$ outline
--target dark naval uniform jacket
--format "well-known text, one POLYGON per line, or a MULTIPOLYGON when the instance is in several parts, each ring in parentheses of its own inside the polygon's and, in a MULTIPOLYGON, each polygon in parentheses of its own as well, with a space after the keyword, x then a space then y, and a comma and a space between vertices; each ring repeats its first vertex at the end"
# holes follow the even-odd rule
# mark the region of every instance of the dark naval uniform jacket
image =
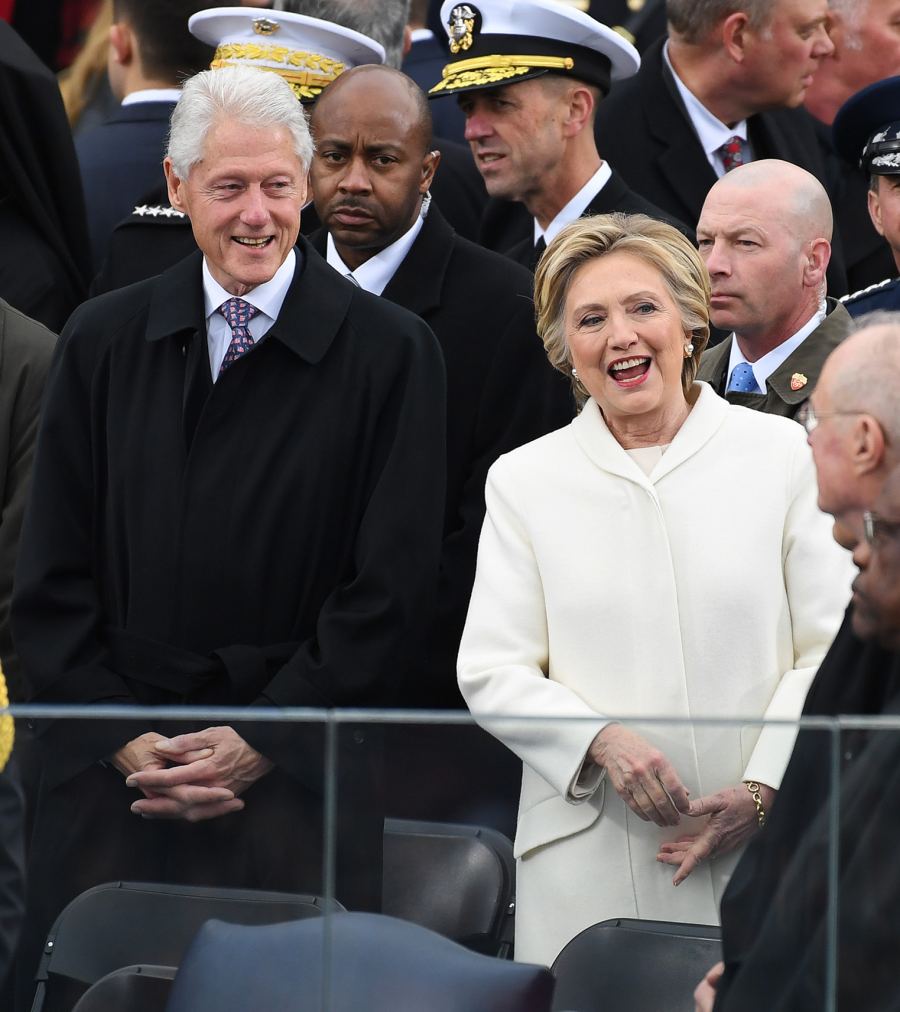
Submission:
MULTIPOLYGON (((417 678, 404 695, 404 704, 464 708, 456 682, 456 659, 474 577, 477 544, 485 512, 484 489, 488 469, 498 456, 573 420, 574 404, 568 380, 550 365, 535 329, 531 274, 515 264, 456 235, 434 201, 412 246, 381 296, 419 315, 439 339, 447 371, 447 490, 437 615, 429 642, 429 678, 417 678)), ((324 256, 328 231, 322 229, 310 238, 313 244, 324 256)))
MULTIPOLYGON (((535 268, 537 259, 534 248, 534 219, 521 203, 493 198, 488 202, 482 224, 480 242, 487 247, 504 253, 512 259, 531 270, 535 268)), ((672 225, 687 235, 693 242, 693 235, 684 223, 632 190, 619 173, 612 169, 612 174, 600 191, 594 196, 585 210, 584 215, 620 212, 628 214, 644 214, 672 225)))
POLYGON ((900 278, 889 278, 843 297, 841 302, 851 317, 856 319, 868 313, 879 310, 896 312, 900 310, 900 278))
POLYGON ((705 352, 702 356, 697 378, 708 383, 731 403, 791 418, 795 418, 802 405, 814 390, 826 358, 848 334, 852 321, 843 306, 836 300, 828 298, 826 318, 770 376, 766 382, 766 393, 760 394, 726 391, 729 363, 733 336, 705 352))
MULTIPOLYGON (((422 631, 431 619, 444 505, 445 383, 440 347, 421 319, 342 280, 301 238, 297 268, 278 318, 266 336, 213 383, 210 371, 199 251, 161 276, 89 301, 73 315, 62 336, 47 390, 17 573, 12 619, 31 700, 44 703, 172 705, 335 708, 393 705, 400 677, 419 664, 422 631)), ((32 849, 24 965, 30 973, 52 920, 70 898, 98 882, 118 879, 187 882, 322 893, 325 751, 323 724, 238 722, 235 730, 276 766, 245 792, 246 810, 198 824, 137 818, 128 810, 136 795, 104 761, 130 739, 151 729, 169 735, 210 725, 156 720, 151 713, 139 721, 45 721, 38 726, 45 766, 32 849)), ((382 816, 376 742, 367 727, 341 727, 337 742, 337 898, 347 906, 377 907, 380 899, 382 816)))
MULTIPOLYGON (((608 97, 599 104, 596 123, 597 145, 601 155, 617 167, 631 188, 695 230, 707 192, 718 179, 697 137, 674 80, 663 59, 663 38, 649 48, 636 75, 615 85, 608 97)), ((827 187, 826 164, 816 137, 812 117, 802 109, 775 109, 748 117, 748 137, 755 159, 772 158, 787 160, 811 172, 827 187)), ((835 239, 828 271, 829 294, 837 297, 847 292, 846 275, 840 243, 835 239)))

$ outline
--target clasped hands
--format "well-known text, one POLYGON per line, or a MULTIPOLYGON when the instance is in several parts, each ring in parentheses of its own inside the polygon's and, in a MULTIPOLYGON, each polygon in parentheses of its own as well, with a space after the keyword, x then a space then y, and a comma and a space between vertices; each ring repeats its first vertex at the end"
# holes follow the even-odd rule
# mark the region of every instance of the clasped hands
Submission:
MULTIPOLYGON (((623 801, 642 819, 663 827, 678 826, 683 815, 690 818, 709 817, 701 830, 661 844, 656 860, 677 867, 672 883, 677 886, 686 879, 702 860, 732 851, 750 837, 759 826, 754 800, 743 784, 725 789, 693 801, 674 768, 665 755, 636 733, 618 724, 610 724, 597 734, 589 749, 589 755, 596 764, 605 768, 610 782, 623 801)), ((776 793, 772 788, 762 785, 763 806, 768 809, 776 793)))
POLYGON ((126 778, 126 785, 140 790, 145 796, 132 804, 130 811, 145 818, 178 819, 195 822, 214 818, 243 809, 245 802, 238 796, 272 769, 272 763, 253 748, 230 727, 222 726, 167 738, 155 732, 148 732, 128 742, 112 756, 111 762, 126 778))

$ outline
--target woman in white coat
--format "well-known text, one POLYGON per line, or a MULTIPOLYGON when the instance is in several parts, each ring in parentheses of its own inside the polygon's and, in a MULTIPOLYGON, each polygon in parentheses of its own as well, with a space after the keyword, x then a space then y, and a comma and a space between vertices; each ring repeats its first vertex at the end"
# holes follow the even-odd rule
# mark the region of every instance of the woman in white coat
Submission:
POLYGON ((716 923, 719 900, 742 843, 764 823, 792 747, 794 731, 783 725, 759 729, 762 718, 797 718, 815 670, 838 627, 849 595, 850 560, 831 538, 829 520, 817 509, 814 470, 802 427, 792 421, 729 405, 694 377, 708 336, 709 277, 695 249, 676 229, 642 216, 609 215, 573 222, 550 244, 537 270, 535 296, 539 330, 553 366, 570 375, 583 408, 574 423, 500 458, 489 473, 477 572, 459 656, 459 685, 474 716, 524 761, 515 851, 518 858, 516 956, 523 960, 550 964, 566 942, 592 923, 615 916, 716 923), (732 724, 692 722, 697 717, 741 718, 732 724), (671 723, 634 723, 640 716, 674 718, 671 723))

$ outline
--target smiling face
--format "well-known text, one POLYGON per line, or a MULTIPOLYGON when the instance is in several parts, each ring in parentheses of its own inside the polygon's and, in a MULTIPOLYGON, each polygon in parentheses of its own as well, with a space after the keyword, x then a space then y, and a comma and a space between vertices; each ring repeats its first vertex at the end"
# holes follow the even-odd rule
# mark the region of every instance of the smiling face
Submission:
POLYGON ((600 406, 612 430, 639 427, 647 431, 662 430, 670 420, 683 418, 686 407, 681 378, 688 341, 678 307, 658 270, 632 253, 614 252, 586 262, 573 275, 566 297, 564 313, 567 346, 580 382, 600 406))
POLYGON ((768 23, 758 30, 749 32, 743 69, 744 85, 756 111, 779 107, 795 108, 802 103, 822 59, 835 51, 827 30, 829 13, 827 0, 775 0, 773 14, 768 23))
POLYGON ((489 194, 494 197, 523 202, 527 205, 544 192, 551 174, 562 158, 563 142, 561 124, 565 109, 560 88, 538 77, 514 84, 464 93, 459 98, 459 105, 466 118, 465 136, 489 194))
POLYGON ((397 73, 381 67, 367 67, 352 71, 329 87, 314 109, 311 125, 317 148, 311 168, 311 180, 317 214, 332 236, 343 260, 352 270, 402 236, 412 227, 420 210, 423 194, 429 189, 440 155, 428 150, 431 126, 426 123, 405 79, 397 73))
POLYGON ((307 196, 306 174, 295 152, 291 132, 282 126, 257 127, 226 118, 215 123, 207 134, 201 161, 194 165, 186 179, 176 177, 169 158, 164 163, 171 205, 189 215, 195 239, 204 254, 213 278, 228 292, 239 297, 272 278, 296 242, 300 225, 300 212, 307 196))

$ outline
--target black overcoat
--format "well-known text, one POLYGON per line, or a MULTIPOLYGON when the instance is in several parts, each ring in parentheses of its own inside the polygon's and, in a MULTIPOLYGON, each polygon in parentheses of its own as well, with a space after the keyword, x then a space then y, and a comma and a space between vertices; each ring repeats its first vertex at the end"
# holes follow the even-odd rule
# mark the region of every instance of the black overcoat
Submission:
MULTIPOLYGON (((63 333, 48 387, 13 604, 14 627, 32 700, 46 702, 342 707, 391 705, 399 677, 420 660, 418 646, 429 619, 438 563, 444 495, 444 369, 438 343, 420 319, 341 280, 302 239, 297 270, 278 319, 265 338, 212 385, 209 368, 199 252, 158 277, 92 300, 76 311, 63 333)), ((72 895, 101 880, 133 878, 321 891, 324 736, 320 727, 240 723, 236 730, 277 766, 247 791, 245 811, 197 825, 141 820, 128 811, 134 796, 116 771, 98 762, 144 730, 178 733, 186 727, 155 724, 150 713, 142 724, 49 722, 38 728, 46 759, 33 848, 26 967, 54 915, 72 895)), ((381 813, 371 734, 354 727, 339 737, 337 897, 350 906, 377 906, 380 887, 381 813)))
MULTIPOLYGON (((421 706, 465 708, 456 684, 456 659, 474 577, 477 544, 485 512, 484 489, 488 469, 498 456, 573 420, 574 404, 568 379, 551 367, 535 330, 531 272, 456 235, 434 202, 416 239, 381 296, 417 314, 426 322, 441 344, 447 371, 447 491, 437 615, 428 643, 428 679, 416 678, 404 694, 404 704, 421 706)), ((323 228, 310 239, 324 255, 328 233, 323 228)))

